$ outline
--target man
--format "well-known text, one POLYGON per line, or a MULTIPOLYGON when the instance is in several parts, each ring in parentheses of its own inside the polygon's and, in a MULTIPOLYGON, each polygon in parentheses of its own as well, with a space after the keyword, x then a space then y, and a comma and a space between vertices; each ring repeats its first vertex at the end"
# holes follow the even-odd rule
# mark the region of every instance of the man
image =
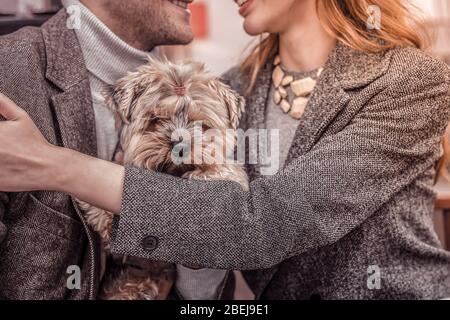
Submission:
MULTIPOLYGON (((109 161, 113 159, 118 140, 112 114, 104 107, 101 90, 145 62, 149 52, 159 45, 186 44, 193 40, 193 33, 189 22, 190 14, 186 7, 192 0, 175 1, 165 0, 68 0, 63 2, 67 10, 62 10, 40 28, 25 28, 13 34, 0 38, 0 91, 21 105, 37 125, 47 140, 52 144, 67 147, 109 161)), ((99 239, 89 229, 73 199, 66 194, 43 190, 38 192, 0 194, 0 299, 95 299, 100 283, 99 239), (66 284, 72 266, 79 266, 81 270, 80 289, 70 290, 66 284)), ((189 281, 189 269, 184 268, 184 280, 189 281)), ((219 283, 224 274, 217 272, 219 283)), ((181 280, 179 291, 185 289, 181 280)))

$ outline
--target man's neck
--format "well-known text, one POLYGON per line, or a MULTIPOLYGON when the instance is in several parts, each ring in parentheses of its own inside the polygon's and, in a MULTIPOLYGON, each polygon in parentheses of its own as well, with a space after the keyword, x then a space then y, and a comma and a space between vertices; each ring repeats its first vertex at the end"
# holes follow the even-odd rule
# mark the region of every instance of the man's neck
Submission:
POLYGON ((153 50, 154 46, 143 42, 145 41, 141 41, 132 28, 127 27, 111 17, 108 13, 104 8, 101 1, 91 1, 79 0, 84 5, 100 20, 115 34, 125 42, 131 46, 139 50, 148 52, 153 50))
POLYGON ((88 8, 76 0, 64 0, 63 4, 67 8, 72 5, 80 5, 80 28, 74 29, 83 54, 86 67, 92 77, 106 84, 112 85, 119 79, 131 71, 135 71, 139 66, 147 63, 149 52, 137 49, 125 41, 116 34, 97 16, 88 8))
POLYGON ((293 71, 308 71, 320 68, 324 66, 331 52, 336 44, 336 39, 327 33, 320 22, 314 6, 303 11, 308 14, 305 14, 295 19, 296 23, 291 26, 280 34, 280 44, 279 53, 284 67, 293 71))

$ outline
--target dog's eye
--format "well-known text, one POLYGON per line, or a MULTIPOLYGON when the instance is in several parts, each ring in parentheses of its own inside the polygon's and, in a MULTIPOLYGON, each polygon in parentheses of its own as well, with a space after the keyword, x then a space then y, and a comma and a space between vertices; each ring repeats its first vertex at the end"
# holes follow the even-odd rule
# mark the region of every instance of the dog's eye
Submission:
POLYGON ((157 125, 160 121, 161 119, 158 117, 154 116, 150 118, 149 121, 147 129, 147 131, 154 131, 157 125))

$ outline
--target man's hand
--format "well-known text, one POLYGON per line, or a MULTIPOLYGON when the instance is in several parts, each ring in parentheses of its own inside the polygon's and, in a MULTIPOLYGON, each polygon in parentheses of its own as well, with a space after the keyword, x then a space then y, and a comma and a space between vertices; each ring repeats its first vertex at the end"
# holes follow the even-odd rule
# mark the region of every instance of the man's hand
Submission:
POLYGON ((0 93, 0 191, 13 192, 49 189, 54 188, 52 176, 54 172, 51 167, 52 163, 57 160, 54 156, 59 148, 52 145, 46 140, 27 113, 8 98, 0 93))

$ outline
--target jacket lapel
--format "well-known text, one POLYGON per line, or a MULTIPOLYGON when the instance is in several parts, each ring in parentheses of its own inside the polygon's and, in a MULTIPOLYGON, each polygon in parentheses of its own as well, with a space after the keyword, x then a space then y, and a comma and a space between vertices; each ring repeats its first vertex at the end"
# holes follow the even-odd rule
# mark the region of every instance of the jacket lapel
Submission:
POLYGON ((366 86, 381 76, 388 68, 392 52, 370 54, 356 51, 338 41, 330 56, 313 92, 305 110, 303 117, 299 120, 299 124, 287 157, 285 165, 287 165, 296 158, 309 151, 317 142, 336 116, 342 111, 351 99, 349 92, 356 89, 366 86))
POLYGON ((63 146, 67 148, 72 149, 91 156, 97 157, 97 149, 95 127, 95 119, 92 109, 92 103, 90 97, 90 90, 88 79, 72 87, 61 93, 57 94, 52 97, 52 102, 59 126, 61 134, 63 146))
POLYGON ((62 10, 45 24, 42 28, 47 58, 47 64, 46 77, 51 82, 59 89, 51 98, 54 110, 60 129, 63 146, 93 156, 97 156, 97 150, 95 124, 95 119, 90 90, 88 75, 82 53, 75 32, 66 26, 67 16, 64 10, 62 10))
POLYGON ((292 160, 305 153, 311 149, 313 145, 317 142, 327 126, 339 112, 349 101, 349 96, 336 81, 335 76, 332 69, 325 67, 323 72, 317 83, 308 103, 303 116, 299 121, 298 127, 288 154, 285 165, 289 164, 292 160))
MULTIPOLYGON (((62 144, 66 148, 72 149, 91 156, 97 157, 97 151, 95 119, 88 76, 82 52, 74 31, 66 26, 68 16, 63 9, 42 26, 42 30, 46 53, 47 64, 46 69, 46 79, 55 85, 56 90, 52 90, 51 102, 59 128, 62 144)), ((85 219, 74 198, 71 198, 72 203, 86 231, 89 244, 89 255, 91 262, 90 299, 95 299, 100 277, 100 240, 97 234, 90 230, 85 219)))
POLYGON ((254 89, 251 94, 247 99, 246 113, 252 116, 247 119, 247 127, 254 129, 260 129, 265 127, 265 113, 270 91, 271 85, 271 79, 273 68, 271 60, 264 65, 257 78, 254 89))
MULTIPOLYGON (((266 112, 271 86, 271 82, 273 67, 272 61, 268 61, 263 67, 258 76, 253 90, 250 96, 246 97, 246 111, 244 117, 245 129, 265 129, 265 120, 266 112)), ((256 164, 247 165, 247 172, 251 180, 252 179, 260 175, 261 164, 259 159, 256 164)), ((249 154, 249 146, 246 142, 246 154, 249 154)))

